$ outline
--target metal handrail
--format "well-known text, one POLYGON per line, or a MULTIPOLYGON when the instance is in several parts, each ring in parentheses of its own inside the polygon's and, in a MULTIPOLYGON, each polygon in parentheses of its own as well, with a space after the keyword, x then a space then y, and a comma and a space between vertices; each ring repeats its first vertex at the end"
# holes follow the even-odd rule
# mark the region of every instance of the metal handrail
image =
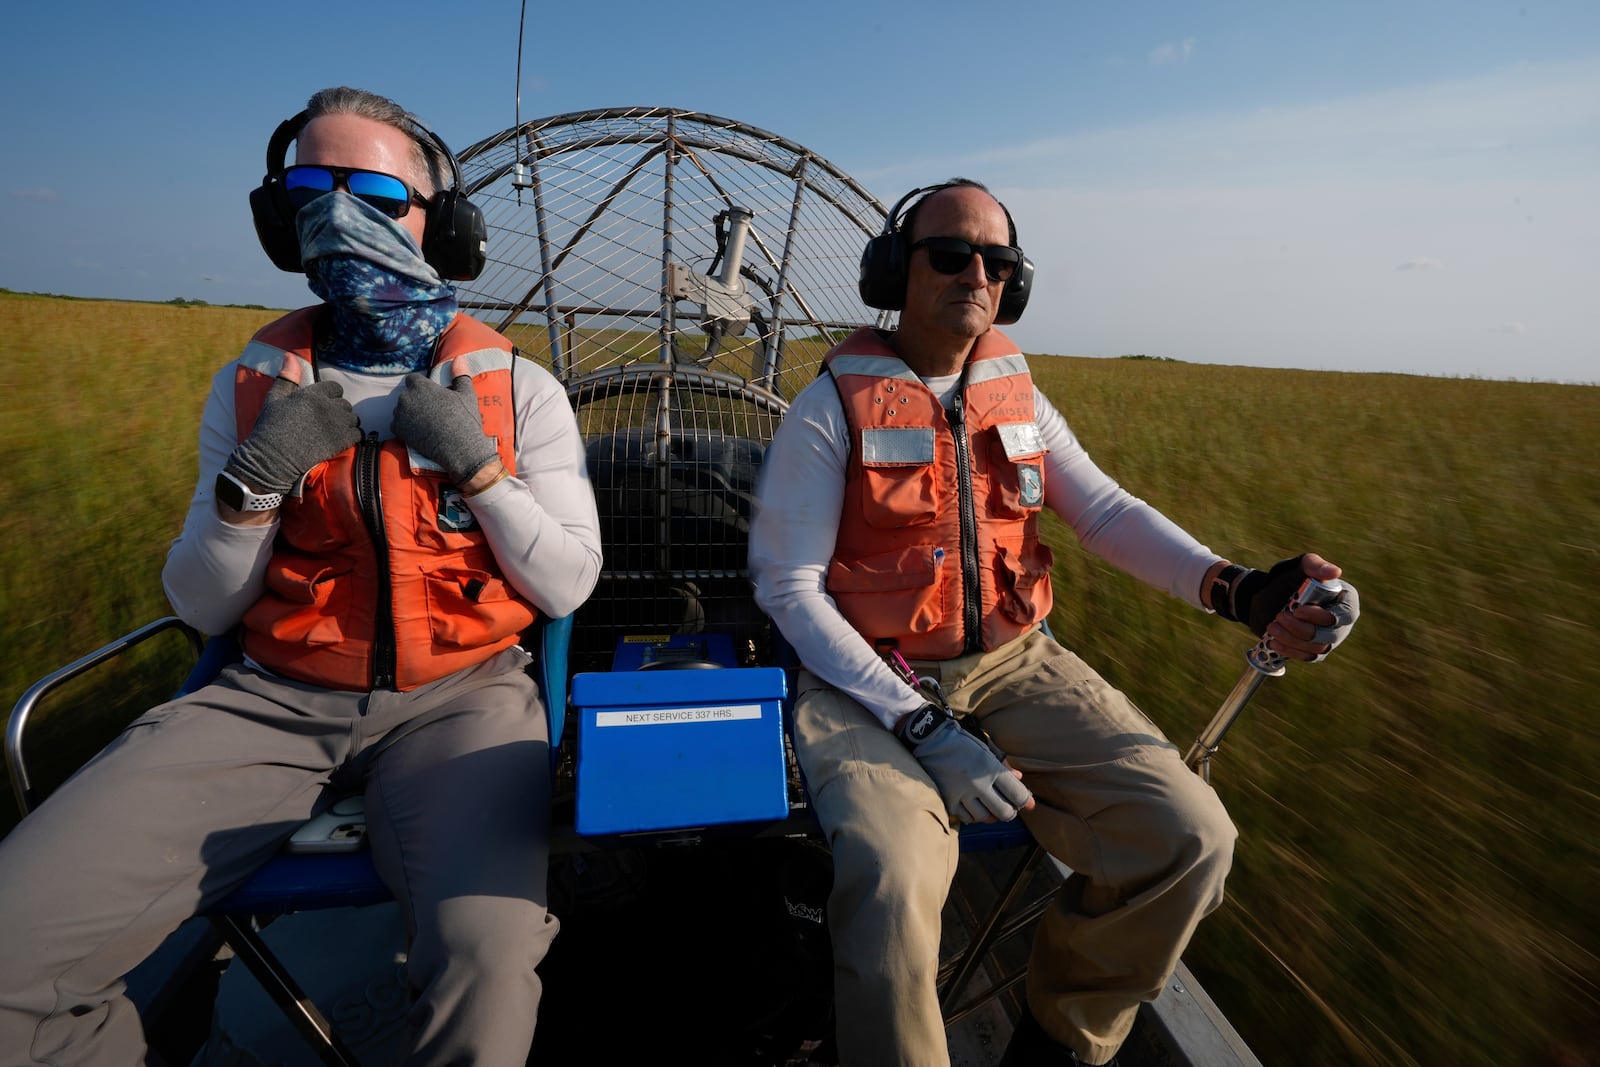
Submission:
POLYGON ((33 684, 14 705, 6 724, 4 754, 19 812, 26 815, 38 802, 26 768, 22 741, 27 722, 37 704, 46 694, 95 667, 170 629, 180 629, 188 639, 197 659, 203 646, 203 638, 194 628, 175 616, 167 616, 145 625, 58 669, 33 684))

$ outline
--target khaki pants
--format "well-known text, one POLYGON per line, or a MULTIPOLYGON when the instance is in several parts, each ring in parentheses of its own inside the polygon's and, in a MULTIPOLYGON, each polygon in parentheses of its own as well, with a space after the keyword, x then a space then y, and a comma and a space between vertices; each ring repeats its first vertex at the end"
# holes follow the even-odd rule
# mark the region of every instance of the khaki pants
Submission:
MULTIPOLYGON (((914 663, 919 673, 938 678, 956 714, 975 716, 1033 790, 1038 806, 1023 818, 1037 841, 1079 875, 1042 918, 1034 942, 1027 983, 1028 1005, 1045 1031, 1090 1063, 1111 1059, 1131 1028, 1138 1005, 1159 995, 1200 919, 1220 904, 1236 832, 1214 791, 1183 764, 1181 754, 1129 700, 1046 634, 1035 631, 995 651, 936 663, 914 663)), ((834 947, 838 1038, 843 1063, 855 1067, 941 1067, 950 1061, 935 989, 942 909, 958 860, 958 839, 932 782, 903 745, 858 703, 802 670, 794 714, 794 740, 815 808, 833 850, 835 873, 828 915, 834 947)))

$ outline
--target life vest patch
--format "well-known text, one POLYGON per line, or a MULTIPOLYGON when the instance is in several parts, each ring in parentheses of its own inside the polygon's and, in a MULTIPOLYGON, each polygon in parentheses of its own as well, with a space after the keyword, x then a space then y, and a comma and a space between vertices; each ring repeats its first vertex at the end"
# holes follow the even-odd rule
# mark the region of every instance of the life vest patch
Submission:
POLYGON ((1042 470, 1040 464, 1017 464, 1019 491, 1019 502, 1023 507, 1042 507, 1042 470))
POLYGON ((1021 458, 1039 455, 1047 451, 1041 432, 1034 421, 997 424, 996 428, 1007 456, 1014 461, 1021 458))
MULTIPOLYGON (((440 474, 446 474, 445 468, 437 462, 407 443, 406 448, 409 465, 414 472, 430 472, 440 474)), ((486 435, 498 452, 498 435, 486 435)))
POLYGON ((439 529, 449 532, 462 532, 476 527, 476 520, 460 491, 452 486, 442 486, 440 495, 437 519, 439 529))
POLYGON ((439 464, 424 454, 407 444, 406 446, 409 465, 413 471, 427 471, 441 474, 445 473, 444 468, 439 464))
POLYGON ((926 465, 935 462, 935 437, 933 427, 907 427, 903 428, 869 428, 861 431, 862 462, 867 465, 926 465))

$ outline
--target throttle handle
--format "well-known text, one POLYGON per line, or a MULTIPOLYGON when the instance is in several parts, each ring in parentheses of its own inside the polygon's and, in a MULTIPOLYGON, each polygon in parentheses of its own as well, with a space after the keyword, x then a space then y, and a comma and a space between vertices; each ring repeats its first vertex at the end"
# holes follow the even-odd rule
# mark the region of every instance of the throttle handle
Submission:
MULTIPOLYGON (((1326 582, 1307 578, 1301 585, 1287 605, 1286 610, 1292 611, 1303 604, 1324 604, 1335 600, 1344 592, 1344 584, 1336 578, 1326 582)), ((1275 677, 1283 674, 1287 661, 1285 657, 1270 648, 1267 636, 1262 636, 1247 654, 1247 660, 1251 667, 1266 675, 1275 677)))

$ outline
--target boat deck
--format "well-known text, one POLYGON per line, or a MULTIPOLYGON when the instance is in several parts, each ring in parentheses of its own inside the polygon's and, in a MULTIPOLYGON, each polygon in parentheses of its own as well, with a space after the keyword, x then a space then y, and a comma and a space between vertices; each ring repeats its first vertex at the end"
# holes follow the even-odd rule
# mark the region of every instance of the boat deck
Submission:
MULTIPOLYGON (((531 1064, 681 1060, 738 1067, 787 1063, 780 1049, 792 1052, 806 1035, 825 1036, 828 1004, 815 993, 827 961, 800 938, 806 931, 771 913, 774 879, 808 892, 805 853, 789 853, 778 840, 645 851, 569 852, 552 867, 553 902, 564 916, 562 933, 541 971, 547 984, 531 1064)), ((305 913, 276 920, 265 935, 364 1060, 386 1063, 397 1047, 404 1001, 399 968, 406 947, 395 904, 305 913)), ((224 958, 192 967, 183 982, 172 985, 151 1021, 153 1047, 169 1064, 203 1067, 316 1064, 315 1058, 244 970, 224 958)), ((1161 998, 1145 1008, 1120 1060, 1124 1067, 1260 1067, 1259 1062, 1189 973, 1182 966, 1161 998)), ((947 949, 963 945, 1019 857, 1004 851, 964 855, 944 920, 947 949)), ((948 1029, 952 1067, 993 1067, 1005 1047, 1021 999, 1018 985, 983 1003, 948 1029)), ((997 944, 992 962, 973 978, 974 993, 1026 965, 1026 933, 997 944)), ((1032 890, 1047 890, 1065 871, 1049 860, 1032 873, 1032 890)), ((814 1059, 788 1058, 789 1065, 834 1063, 824 1043, 814 1059)), ((205 942, 203 925, 192 935, 205 942)))

